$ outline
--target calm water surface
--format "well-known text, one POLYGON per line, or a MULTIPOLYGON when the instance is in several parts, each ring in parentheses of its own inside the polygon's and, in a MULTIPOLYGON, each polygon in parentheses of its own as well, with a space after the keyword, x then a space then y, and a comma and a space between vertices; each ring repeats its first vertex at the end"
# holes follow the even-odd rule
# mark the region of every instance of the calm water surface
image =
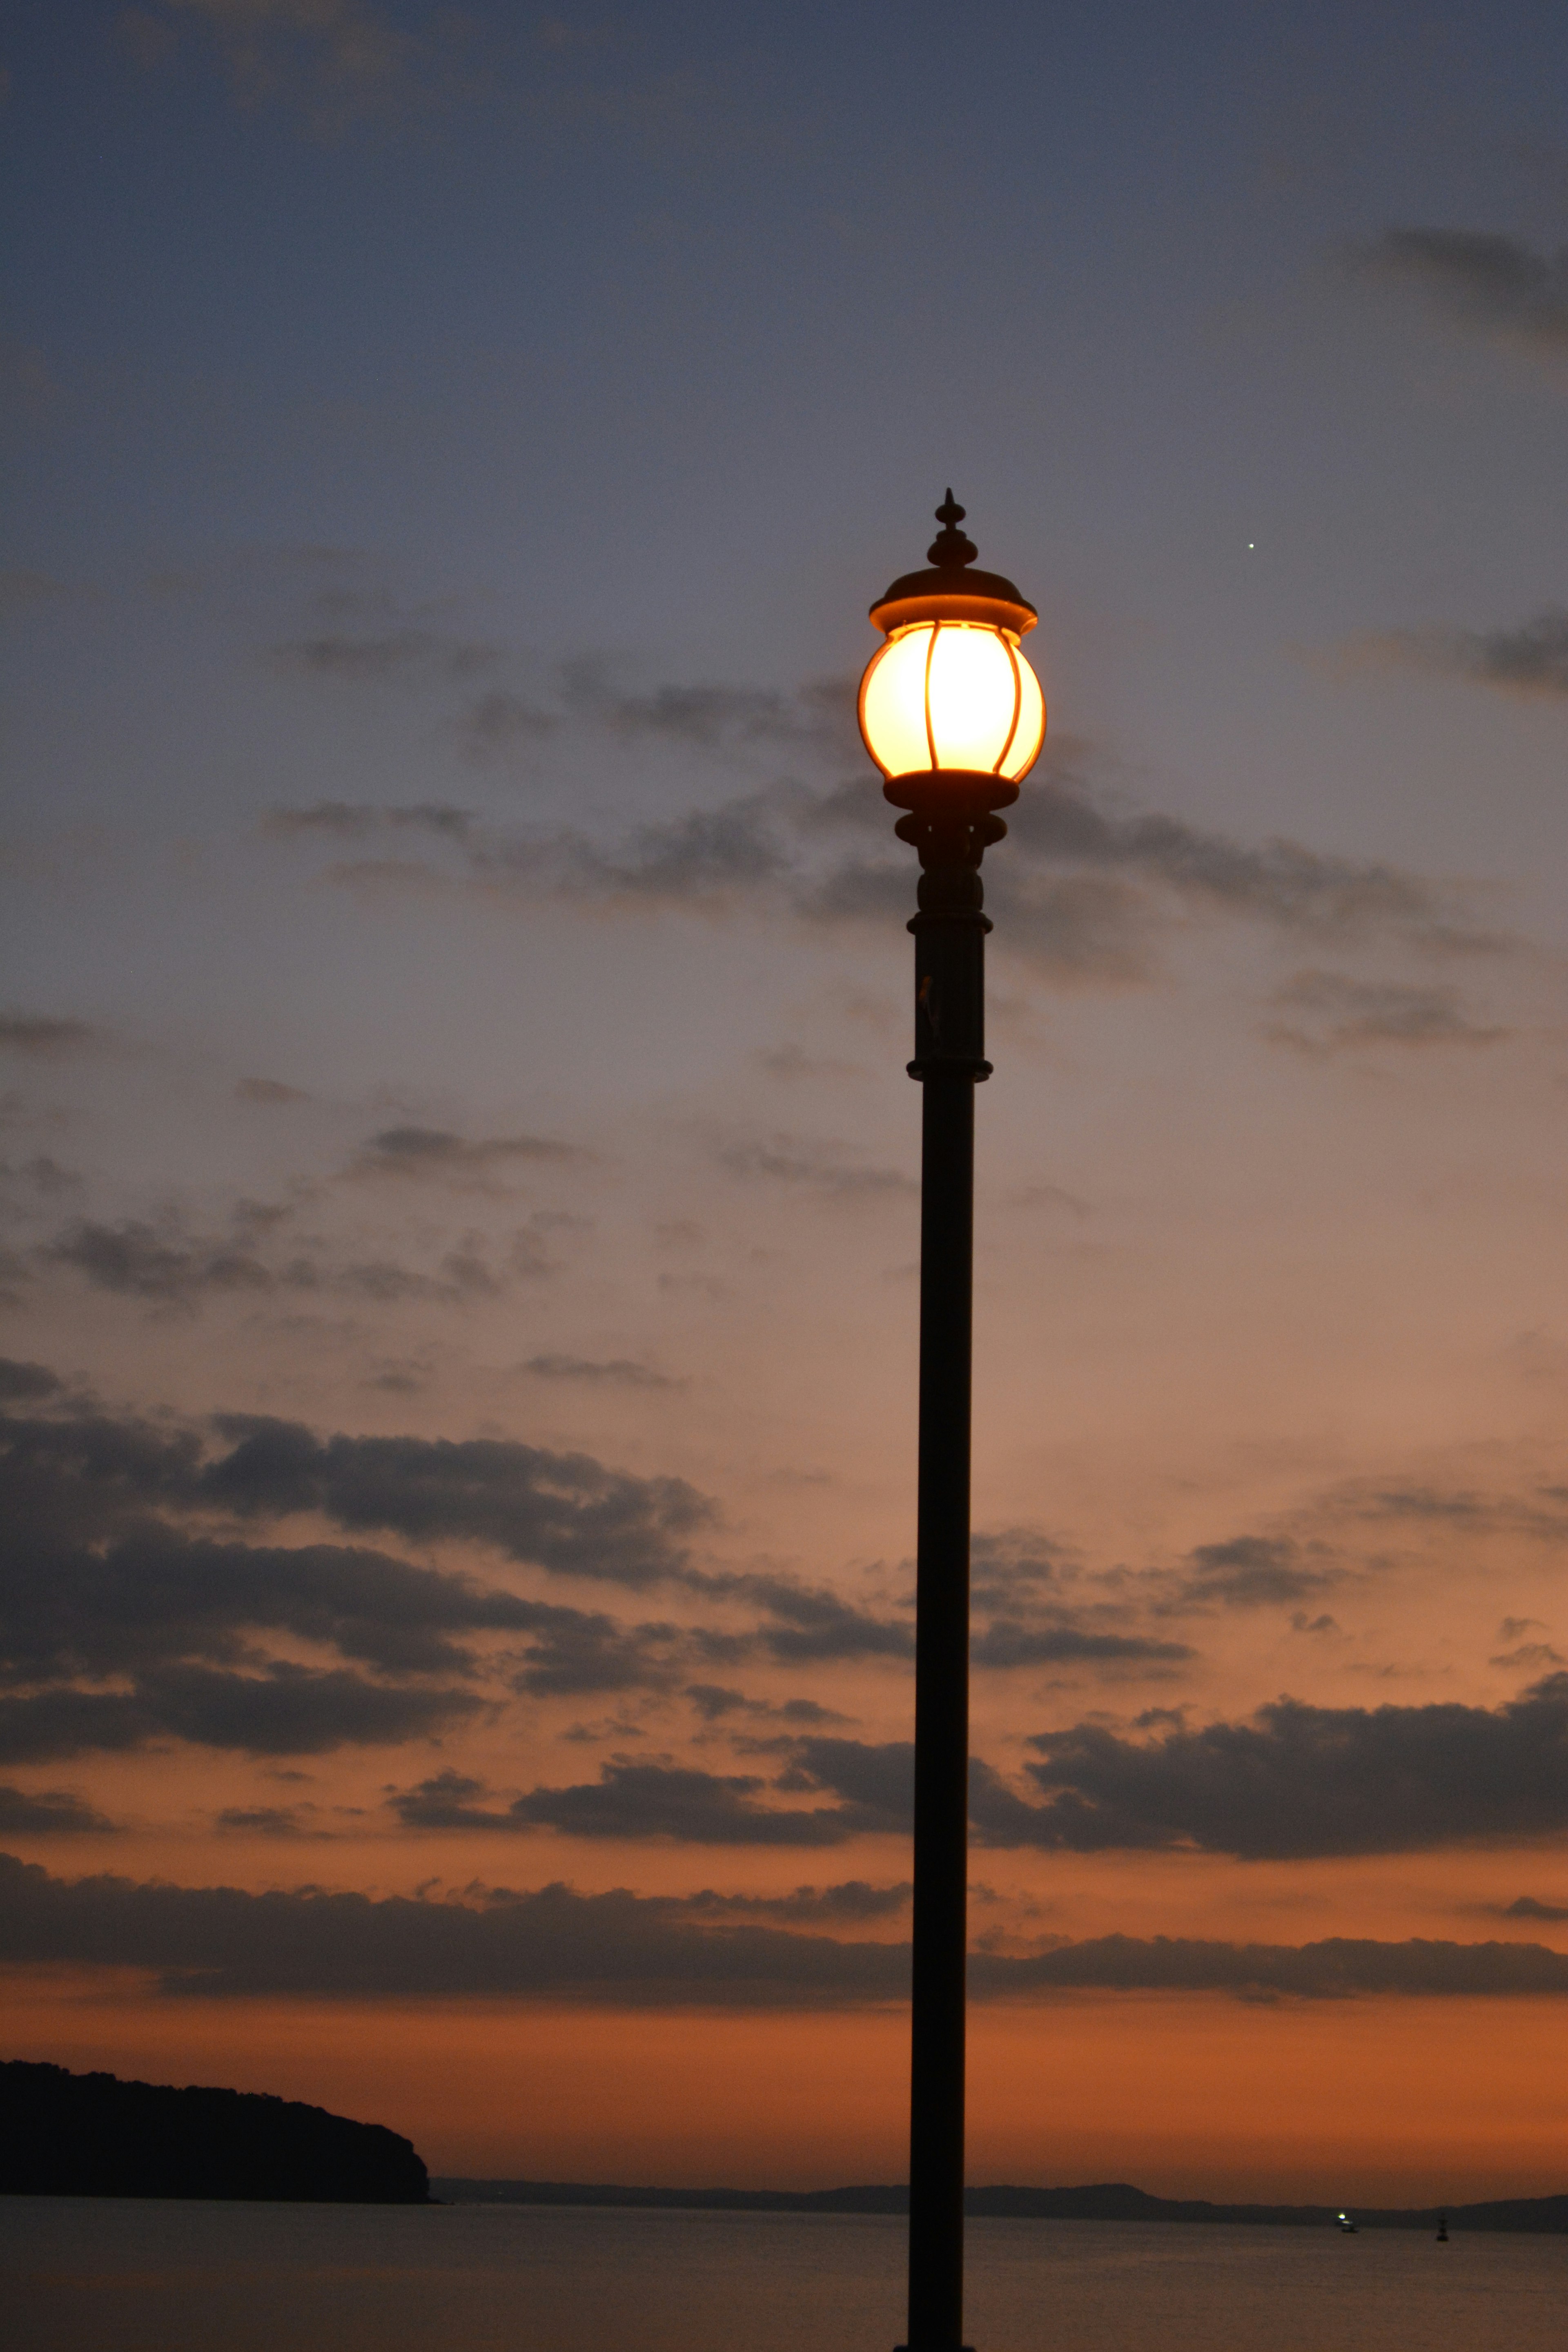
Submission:
MULTIPOLYGON (((516 2208, 404 2209, 0 2198, 0 2307, 7 2352, 889 2352, 901 2336, 902 2223, 881 2217, 692 2214, 516 2208)), ((1443 2249, 1423 2234, 1166 2225, 981 2221, 970 2224, 969 2339, 983 2352, 1562 2352, 1568 2340, 1568 2239, 1463 2235, 1443 2249)))

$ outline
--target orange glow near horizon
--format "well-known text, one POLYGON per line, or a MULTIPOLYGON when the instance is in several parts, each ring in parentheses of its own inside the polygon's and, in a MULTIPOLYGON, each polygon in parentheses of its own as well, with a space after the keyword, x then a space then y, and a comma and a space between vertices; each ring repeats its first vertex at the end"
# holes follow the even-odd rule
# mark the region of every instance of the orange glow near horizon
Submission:
MULTIPOLYGON (((905 2178, 908 2018, 901 2010, 761 2016, 721 2011, 591 2011, 571 2004, 159 2001, 37 1971, 12 1988, 10 2054, 158 2081, 220 2082, 300 2099, 389 2126, 411 2137, 433 2173, 668 2185, 807 2189, 905 2178)), ((1445 2000, 1251 2004, 1209 1996, 1069 1996, 1041 2006, 980 2005, 972 2011, 968 2179, 1041 2186, 1125 2179, 1153 2193, 1224 2200, 1412 2205, 1560 2191, 1565 2172, 1558 2078, 1564 2022, 1550 2000, 1487 2004, 1479 2032, 1473 2002, 1445 2000)))

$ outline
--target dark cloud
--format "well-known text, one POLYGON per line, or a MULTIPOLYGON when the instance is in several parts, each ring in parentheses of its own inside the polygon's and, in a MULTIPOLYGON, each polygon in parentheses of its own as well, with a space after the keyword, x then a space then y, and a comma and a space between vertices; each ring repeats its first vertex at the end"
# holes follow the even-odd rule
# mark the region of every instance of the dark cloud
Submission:
POLYGON ((34 1548, 16 1532, 0 1560, 2 1670, 10 1680, 130 1672, 181 1657, 230 1663, 247 1655, 250 1635, 258 1630, 290 1633, 387 1673, 472 1673, 472 1659, 452 1636, 492 1631, 532 1631, 542 1616, 574 1615, 374 1551, 335 1546, 264 1547, 193 1538, 164 1526, 149 1523, 101 1549, 85 1546, 68 1555, 44 1542, 34 1548))
POLYGON ((1519 239, 1501 234, 1438 228, 1391 228, 1375 242, 1354 248, 1348 258, 1354 272, 1373 281, 1408 285, 1425 296, 1437 315, 1466 331, 1552 359, 1568 352, 1568 247, 1550 256, 1539 254, 1519 239))
POLYGON ((1351 667, 1371 665, 1457 677, 1502 691, 1537 698, 1554 698, 1568 695, 1568 613, 1550 608, 1522 624, 1484 632, 1435 628, 1366 633, 1350 641, 1343 651, 1351 667))
POLYGON ((1568 1906, 1548 1904, 1530 1896, 1522 1895, 1506 1907, 1505 1916, 1553 1923, 1568 1922, 1568 1906))
POLYGON ((459 726, 459 745, 466 758, 479 763, 514 750, 520 743, 538 741, 555 733, 562 723, 558 715, 542 709, 515 693, 498 688, 480 696, 464 715, 459 726))
MULTIPOLYGON (((1299 936, 1342 940, 1384 937, 1432 949, 1499 943, 1475 931, 1458 894, 1382 862, 1340 858, 1287 840, 1247 845, 1157 813, 1121 814, 1101 803, 1087 748, 1068 739, 1052 746, 1008 820, 1011 841, 987 874, 986 888, 1010 949, 1064 983, 1120 984, 1149 978, 1151 949, 1164 930, 1196 915, 1258 921, 1299 936)), ((890 815, 870 781, 819 792, 785 778, 607 841, 574 829, 521 834, 487 830, 456 845, 464 862, 441 875, 481 888, 640 905, 762 906, 814 921, 885 921, 908 911, 913 891, 910 866, 890 838, 890 815)), ((671 691, 641 709, 639 723, 653 726, 658 709, 688 727, 704 725, 710 702, 671 691)), ((376 875, 361 863, 341 876, 362 882, 376 875)))
MULTIPOLYGON (((405 1999, 486 1996, 654 2006, 850 2007, 907 1999, 909 1945, 804 1932, 725 1907, 724 1896, 642 1897, 624 1890, 584 1895, 559 1883, 532 1893, 472 1889, 462 1901, 325 1893, 314 1888, 257 1895, 228 1887, 190 1888, 104 1874, 68 1881, 8 1855, 0 1857, 0 1962, 26 1966, 60 1963, 143 1971, 165 1996, 405 1999)), ((969 1964, 974 1998, 1039 1998, 1069 1989, 1221 1992, 1249 1998, 1326 1999, 1360 1996, 1547 1997, 1568 1994, 1568 1957, 1535 1944, 1329 1939, 1302 1948, 1110 1936, 1021 1957, 976 1952, 969 1964)), ((852 1918, 855 1893, 826 1889, 816 1916, 852 1918)))
POLYGON ((0 1856, 0 1962, 31 1964, 58 1960, 149 1970, 165 1994, 214 1996, 443 1997, 480 1994, 657 2003, 716 2002, 773 2007, 901 1999, 908 1984, 907 1946, 850 1942, 747 1920, 699 1923, 676 1902, 618 1892, 585 1896, 558 1884, 531 1894, 497 1890, 460 1903, 302 1891, 256 1895, 231 1888, 190 1889, 103 1875, 69 1884, 8 1856, 0 1856))
POLYGON ((706 1721, 712 1722, 753 1705, 741 1690, 716 1685, 693 1684, 686 1686, 684 1694, 706 1721))
POLYGON ((291 1105, 310 1100, 310 1096, 303 1090, 272 1079, 253 1077, 240 1080, 235 1089, 237 1099, 269 1107, 291 1105))
POLYGON ((1276 1016, 1265 1032, 1274 1041, 1316 1055, 1377 1045, 1417 1046, 1491 1045, 1506 1039, 1510 1034, 1505 1027, 1481 1024, 1468 1017, 1458 990, 1448 986, 1361 981, 1347 974, 1315 969, 1300 971, 1275 992, 1271 1001, 1276 1016))
POLYGON ((785 1793, 820 1789, 839 1795, 859 1828, 869 1832, 904 1833, 913 1825, 913 1742, 900 1741, 874 1744, 829 1736, 807 1736, 791 1743, 791 1765, 774 1785, 785 1793))
POLYGON ((1191 1847, 1253 1859, 1416 1851, 1478 1841, 1506 1842, 1559 1833, 1568 1825, 1568 1674, 1556 1674, 1495 1710, 1456 1704, 1323 1709, 1284 1697, 1259 1709, 1251 1723, 1175 1728, 1154 1739, 1133 1742, 1091 1722, 1029 1740, 1039 1759, 1025 1767, 1044 1801, 1024 1802, 982 1763, 974 1766, 971 1813, 984 1843, 1082 1850, 1191 1847))
POLYGON ((564 666, 563 676, 568 709, 623 736, 658 740, 707 751, 758 747, 818 751, 839 756, 853 756, 860 750, 857 719, 858 681, 847 677, 811 682, 792 694, 768 688, 664 684, 642 694, 617 689, 603 664, 585 659, 564 666))
MULTIPOLYGON (((563 836, 544 854, 542 867, 562 884, 584 893, 656 903, 680 902, 695 898, 724 897, 782 880, 795 861, 780 821, 781 804, 801 795, 774 789, 752 793, 712 809, 697 809, 677 819, 637 828, 621 846, 605 850, 579 836, 563 836)), ((519 860, 522 870, 535 861, 526 850, 519 860)), ((503 852, 499 862, 503 868, 510 861, 503 852)))
MULTIPOLYGON (((712 1507, 684 1481, 614 1472, 585 1454, 563 1454, 506 1440, 320 1437, 302 1424, 248 1415, 216 1415, 216 1448, 210 1451, 202 1433, 83 1410, 68 1413, 0 1416, 0 1473, 14 1512, 24 1510, 50 1538, 70 1529, 105 1538, 147 1510, 222 1511, 246 1519, 317 1511, 344 1529, 391 1531, 419 1543, 444 1538, 481 1541, 510 1558, 557 1571, 643 1585, 672 1572, 684 1561, 682 1539, 709 1521, 712 1507)), ((427 1572, 386 1561, 382 1570, 416 1579, 427 1572)))
POLYGON ((713 1724, 735 1717, 750 1717, 781 1723, 795 1730, 842 1722, 849 1719, 813 1700, 796 1697, 775 1703, 749 1696, 737 1688, 708 1683, 688 1684, 682 1692, 706 1724, 713 1724))
POLYGON ((304 1816, 314 1809, 298 1806, 290 1807, 233 1807, 222 1809, 216 1816, 216 1825, 222 1832, 283 1839, 322 1836, 328 1833, 310 1824, 304 1816))
POLYGON ((200 1488, 211 1500, 243 1515, 320 1511, 345 1529, 384 1529, 419 1542, 445 1538, 482 1541, 512 1559, 560 1572, 642 1585, 669 1575, 684 1559, 682 1540, 710 1519, 710 1505, 683 1480, 615 1473, 587 1454, 558 1454, 508 1440, 318 1437, 301 1424, 227 1415, 215 1423, 231 1449, 205 1471, 200 1488))
POLYGON ((393 1800, 401 1820, 408 1827, 525 1832, 546 1828, 575 1837, 639 1841, 655 1839, 705 1845, 818 1847, 841 1843, 867 1825, 857 1807, 842 1806, 812 1810, 771 1806, 756 1801, 768 1784, 760 1775, 726 1776, 616 1756, 602 1766, 598 1781, 557 1788, 538 1787, 500 1811, 479 1802, 483 1784, 446 1773, 393 1800))
POLYGON ((14 1836, 110 1832, 117 1826, 85 1800, 73 1792, 49 1790, 24 1790, 12 1786, 0 1786, 0 1834, 14 1836))
POLYGON ((977 1622, 971 1648, 972 1664, 978 1669, 1000 1671, 1049 1664, 1099 1667, 1109 1676, 1140 1670, 1163 1675, 1197 1654, 1187 1643, 1125 1630, 1135 1611, 1125 1600, 1074 1601, 1087 1580, 1079 1562, 1037 1530, 1020 1528, 976 1533, 972 1538, 972 1594, 977 1622))
POLYGON ((721 1894, 710 1889, 672 1900, 670 1906, 690 1916, 716 1920, 773 1919, 793 1925, 835 1927, 897 1916, 909 1907, 914 1891, 910 1880, 880 1887, 858 1879, 822 1887, 803 1885, 785 1895, 769 1896, 748 1894, 721 1894))
POLYGON ((0 1162, 0 1179, 8 1183, 23 1184, 46 1196, 53 1196, 79 1188, 82 1181, 81 1177, 47 1154, 39 1154, 21 1163, 0 1162))
MULTIPOLYGON (((711 1520, 711 1505, 682 1480, 617 1473, 584 1454, 563 1454, 510 1441, 329 1436, 266 1417, 219 1415, 202 1429, 79 1410, 0 1414, 0 1503, 9 1538, 0 1549, 0 1655, 12 1680, 111 1676, 185 1661, 228 1666, 255 1661, 257 1634, 289 1634, 386 1675, 473 1676, 476 1638, 515 1635, 510 1684, 531 1696, 659 1687, 760 1654, 790 1664, 911 1654, 908 1616, 881 1617, 833 1592, 773 1575, 705 1572, 689 1563, 686 1541, 711 1520), (744 1627, 620 1619, 521 1596, 352 1543, 278 1544, 232 1528, 314 1515, 349 1536, 477 1542, 523 1566, 641 1589, 662 1581, 695 1599, 746 1612, 744 1627)), ((92 1743, 133 1741, 142 1717, 128 1702, 100 1710, 92 1743)), ((830 1719, 816 1701, 790 1700, 773 1712, 796 1726, 830 1719)))
POLYGON ((766 1140, 737 1140, 720 1146, 716 1157, 728 1172, 745 1179, 762 1178, 803 1188, 837 1200, 886 1199, 889 1195, 916 1195, 920 1190, 916 1179, 900 1171, 861 1164, 847 1157, 841 1144, 801 1139, 777 1133, 766 1140))
MULTIPOLYGON (((543 1827, 574 1836, 752 1846, 830 1846, 864 1833, 907 1832, 912 1814, 912 1748, 908 1742, 876 1746, 817 1734, 738 1744, 784 1752, 786 1767, 771 1783, 772 1796, 830 1794, 841 1801, 808 1809, 769 1802, 770 1784, 761 1774, 721 1775, 617 1756, 602 1765, 596 1782, 533 1790, 502 1808, 489 1800, 483 1784, 447 1771, 392 1800, 408 1827, 525 1832, 543 1827)), ((731 1696, 721 1688, 712 1694, 722 1703, 731 1696)))
POLYGON ((1555 697, 1568 695, 1568 614, 1552 608, 1515 627, 1479 633, 1466 633, 1459 641, 1463 666, 1467 674, 1483 683, 1518 692, 1555 697))
POLYGON ((1542 1484, 1533 1495, 1500 1495, 1458 1488, 1447 1489, 1413 1484, 1401 1486, 1372 1486, 1346 1494, 1345 1509, 1371 1525, 1411 1523, 1481 1538, 1503 1534, 1526 1537, 1555 1548, 1568 1541, 1568 1488, 1542 1484))
POLYGON ((193 1665, 174 1665, 140 1675, 130 1692, 90 1692, 58 1685, 41 1693, 0 1697, 0 1760, 11 1763, 100 1751, 121 1752, 167 1738, 255 1755, 321 1754, 346 1745, 384 1745, 434 1735, 481 1712, 483 1702, 463 1688, 377 1684, 360 1675, 339 1669, 317 1670, 274 1659, 258 1673, 230 1673, 193 1665))
POLYGON ((453 1306, 500 1295, 512 1279, 531 1278, 552 1270, 541 1239, 541 1215, 515 1233, 503 1260, 491 1263, 484 1236, 470 1233, 445 1253, 427 1272, 386 1257, 356 1258, 331 1251, 318 1241, 303 1248, 290 1245, 288 1213, 241 1202, 226 1233, 203 1233, 173 1208, 155 1221, 132 1218, 111 1223, 82 1217, 70 1222, 34 1253, 36 1264, 69 1266, 96 1288, 142 1301, 164 1312, 192 1312, 211 1297, 324 1294, 391 1305, 414 1298, 453 1306))
POLYGON ((505 1812, 485 1805, 486 1783, 448 1768, 410 1790, 395 1792, 390 1801, 404 1827, 417 1830, 510 1830, 521 1826, 505 1812))
POLYGON ((1280 1605, 1307 1599, 1339 1580, 1344 1572, 1316 1546, 1307 1549, 1291 1539, 1248 1535, 1197 1547, 1189 1554, 1176 1595, 1163 1604, 1166 1608, 1217 1605, 1234 1608, 1280 1605))
POLYGON ((429 679, 462 682, 494 666, 500 654, 496 646, 458 638, 425 628, 406 626, 377 634, 326 634, 278 645, 272 651, 279 666, 314 676, 354 683, 418 682, 429 679))
POLYGON ((970 1986, 974 1996, 1072 1989, 1223 1991, 1247 1998, 1342 1999, 1358 1996, 1527 1997, 1568 1994, 1568 1956, 1539 1945, 1489 1943, 1468 1946, 1420 1939, 1388 1944, 1366 1939, 1329 1938, 1301 1947, 1234 1944, 1186 1938, 1140 1939, 1113 1935, 1046 1951, 1034 1958, 999 1958, 979 1952, 970 1958, 970 1986))
POLYGON ((40 1254, 46 1260, 75 1268, 96 1288, 168 1305, 187 1305, 197 1294, 268 1291, 279 1278, 242 1240, 194 1237, 174 1218, 157 1224, 130 1218, 114 1225, 83 1218, 69 1223, 40 1254))
POLYGON ((59 1394, 62 1384, 58 1377, 47 1366, 0 1357, 0 1402, 35 1401, 59 1394))
POLYGON ((1334 929, 1366 919, 1406 919, 1426 912, 1426 892, 1412 878, 1383 866, 1327 856, 1289 841, 1273 841, 1258 848, 1192 827, 1159 813, 1116 816, 1101 810, 1075 778, 1047 774, 1008 814, 1009 834, 1030 856, 1047 864, 1126 871, 1159 881, 1184 897, 1209 899, 1235 912, 1264 917, 1289 927, 1324 925, 1334 929))
POLYGON ((353 1160, 351 1173, 447 1181, 487 1175, 518 1163, 563 1163, 584 1158, 579 1149, 555 1139, 524 1134, 468 1139, 450 1131, 410 1123, 383 1129, 368 1139, 353 1160))
POLYGON ((659 1622, 626 1626, 602 1613, 531 1603, 537 1629, 513 1685, 519 1691, 538 1696, 578 1696, 665 1685, 705 1651, 701 1636, 672 1623, 659 1622))
POLYGON ((484 1703, 467 1685, 504 1667, 514 1688, 534 1696, 662 1685, 749 1640, 659 1622, 626 1626, 606 1615, 545 1602, 353 1544, 266 1544, 210 1531, 211 1524, 318 1514, 343 1528, 374 1527, 422 1542, 442 1535, 477 1538, 529 1565, 642 1584, 681 1569, 680 1533, 700 1522, 707 1506, 679 1482, 634 1480, 591 1461, 487 1440, 470 1450, 416 1440, 319 1439, 298 1424, 219 1419, 216 1448, 205 1431, 78 1409, 44 1411, 0 1415, 0 1754, 14 1759, 132 1748, 170 1737, 266 1754, 424 1736, 473 1715, 484 1703), (268 1654, 279 1637, 334 1653, 341 1663, 310 1667, 268 1654))
POLYGON ((913 1627, 905 1618, 883 1619, 856 1606, 830 1590, 804 1588, 780 1578, 749 1574, 702 1580, 703 1589, 750 1601, 766 1611, 772 1622, 763 1625, 759 1637, 772 1656, 787 1664, 879 1656, 906 1659, 913 1655, 913 1627))
POLYGON ((1163 1665, 1190 1661, 1196 1654, 1191 1646, 1181 1643, 1086 1630, 1071 1624, 1026 1623, 996 1617, 975 1637, 971 1645, 971 1664, 981 1668, 1002 1669, 1046 1664, 1163 1665))
POLYGON ((526 1360, 521 1369, 537 1377, 551 1381, 579 1381, 594 1385, 654 1389, 668 1389, 685 1384, 631 1359, 590 1360, 567 1353, 541 1354, 526 1360))
POLYGON ((426 833, 455 843, 468 839, 476 823, 471 811, 444 803, 416 803, 401 806, 323 801, 308 807, 279 807, 269 812, 262 823, 262 833, 272 837, 322 835, 334 839, 361 839, 384 829, 426 833))
POLYGON ((62 1059, 99 1046, 105 1042, 100 1032, 78 1019, 12 1013, 0 1015, 0 1049, 38 1059, 62 1059))
POLYGON ((1000 1530, 976 1530, 971 1538, 972 1594, 978 1606, 1016 1611, 1025 1596, 1032 1596, 1037 1588, 1058 1585, 1071 1564, 1066 1552, 1036 1528, 1016 1528, 1000 1530))

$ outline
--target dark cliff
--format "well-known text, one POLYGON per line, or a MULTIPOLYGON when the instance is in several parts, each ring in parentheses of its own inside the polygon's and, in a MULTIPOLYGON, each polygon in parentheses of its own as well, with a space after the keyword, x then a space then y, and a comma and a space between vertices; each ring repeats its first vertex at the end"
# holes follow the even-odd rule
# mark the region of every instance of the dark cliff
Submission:
POLYGON ((358 2123, 299 2102, 225 2089, 155 2086, 100 2073, 78 2076, 50 2063, 0 2063, 0 2193, 424 2204, 429 2196, 426 2167, 408 2140, 380 2126, 358 2123))

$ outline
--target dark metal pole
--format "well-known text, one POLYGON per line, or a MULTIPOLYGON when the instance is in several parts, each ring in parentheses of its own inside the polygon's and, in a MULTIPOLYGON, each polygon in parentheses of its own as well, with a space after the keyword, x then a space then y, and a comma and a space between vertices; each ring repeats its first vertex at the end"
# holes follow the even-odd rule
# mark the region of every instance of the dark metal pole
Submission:
POLYGON ((916 1057, 910 1069, 923 1085, 921 1247, 908 2352, 962 2352, 963 2325, 971 1419, 974 1086, 991 1071, 983 1055, 984 938, 991 924, 982 912, 977 852, 999 824, 987 816, 953 836, 950 803, 939 829, 919 811, 912 830, 922 850, 921 910, 909 925, 916 939, 916 1057))

